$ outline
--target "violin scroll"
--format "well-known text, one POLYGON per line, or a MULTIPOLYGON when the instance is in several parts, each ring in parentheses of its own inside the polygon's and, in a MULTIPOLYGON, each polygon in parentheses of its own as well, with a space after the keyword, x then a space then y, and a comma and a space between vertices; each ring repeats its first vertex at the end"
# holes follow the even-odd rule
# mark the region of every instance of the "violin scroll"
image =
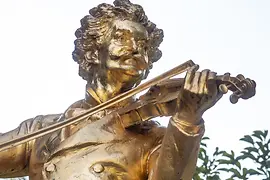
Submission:
POLYGON ((235 77, 231 77, 229 73, 225 73, 224 75, 216 77, 219 85, 219 90, 224 94, 228 92, 228 90, 232 91, 233 93, 230 97, 230 101, 232 104, 236 104, 240 98, 244 99, 248 99, 252 97, 256 94, 256 83, 255 81, 248 78, 246 78, 241 74, 240 74, 235 77))

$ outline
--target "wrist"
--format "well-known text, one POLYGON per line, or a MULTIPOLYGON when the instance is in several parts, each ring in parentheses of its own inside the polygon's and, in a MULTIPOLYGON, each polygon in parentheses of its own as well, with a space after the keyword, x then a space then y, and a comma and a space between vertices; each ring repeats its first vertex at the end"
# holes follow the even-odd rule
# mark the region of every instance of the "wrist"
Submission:
POLYGON ((180 120, 189 122, 193 124, 198 124, 202 118, 202 113, 200 113, 198 105, 195 101, 190 100, 186 100, 180 99, 178 103, 178 105, 176 109, 175 117, 180 120))
POLYGON ((193 122, 188 121, 184 119, 179 119, 178 117, 174 116, 171 119, 170 123, 174 126, 180 131, 184 134, 188 136, 195 136, 202 135, 204 132, 204 121, 203 119, 197 120, 195 125, 193 122))
POLYGON ((173 117, 175 118, 172 118, 176 121, 186 122, 187 124, 198 125, 201 123, 202 118, 201 114, 193 112, 192 114, 192 112, 180 111, 181 112, 176 112, 176 113, 173 117))

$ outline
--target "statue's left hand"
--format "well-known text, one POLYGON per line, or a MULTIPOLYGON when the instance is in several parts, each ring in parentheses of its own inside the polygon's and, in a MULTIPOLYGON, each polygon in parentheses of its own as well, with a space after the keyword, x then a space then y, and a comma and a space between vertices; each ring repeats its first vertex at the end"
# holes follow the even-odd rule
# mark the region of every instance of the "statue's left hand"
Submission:
POLYGON ((219 91, 219 89, 216 80, 216 73, 209 70, 204 70, 200 72, 197 71, 199 67, 198 65, 195 65, 189 69, 187 73, 185 78, 183 87, 180 92, 178 99, 177 109, 176 116, 179 119, 190 121, 189 123, 198 124, 201 119, 204 112, 208 109, 215 105, 216 102, 222 97, 223 93, 219 91))

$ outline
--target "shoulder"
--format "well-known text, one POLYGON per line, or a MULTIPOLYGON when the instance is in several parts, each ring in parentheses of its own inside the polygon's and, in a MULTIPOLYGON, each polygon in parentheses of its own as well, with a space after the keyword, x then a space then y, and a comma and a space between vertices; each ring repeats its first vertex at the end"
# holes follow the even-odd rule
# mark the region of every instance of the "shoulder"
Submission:
POLYGON ((62 114, 48 114, 46 115, 38 115, 34 117, 28 119, 20 123, 19 127, 18 128, 22 130, 24 129, 27 132, 25 133, 29 133, 45 127, 49 126, 58 122, 61 117, 62 114))

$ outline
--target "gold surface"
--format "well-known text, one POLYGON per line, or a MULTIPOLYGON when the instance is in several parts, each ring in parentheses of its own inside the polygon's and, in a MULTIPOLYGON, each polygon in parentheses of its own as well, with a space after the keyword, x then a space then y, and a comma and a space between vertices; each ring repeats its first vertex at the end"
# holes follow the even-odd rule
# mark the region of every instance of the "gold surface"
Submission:
POLYGON ((210 108, 229 90, 233 92, 230 99, 232 103, 236 103, 240 98, 247 99, 255 95, 255 82, 241 75, 232 78, 228 73, 220 76, 209 70, 198 71, 199 67, 189 60, 185 63, 147 82, 140 85, 141 81, 146 78, 154 62, 160 59, 162 53, 158 48, 163 38, 163 32, 154 25, 146 16, 141 6, 133 4, 126 0, 115 0, 114 5, 102 4, 90 10, 90 15, 85 16, 81 21, 81 26, 76 32, 75 49, 73 53, 73 58, 79 65, 79 74, 86 82, 85 99, 75 102, 64 112, 59 114, 41 115, 22 122, 16 129, 0 135, 0 177, 15 177, 28 175, 31 180, 45 180, 49 179, 62 180, 74 179, 83 180, 89 179, 96 180, 103 180, 107 179, 116 180, 180 180, 191 180, 194 172, 201 138, 204 132, 204 125, 203 114, 210 108), (161 116, 170 116, 168 127, 161 127, 152 119, 161 116), (187 70, 185 78, 176 79, 172 77, 187 70), (149 88, 149 90, 137 99, 134 95, 149 88))

